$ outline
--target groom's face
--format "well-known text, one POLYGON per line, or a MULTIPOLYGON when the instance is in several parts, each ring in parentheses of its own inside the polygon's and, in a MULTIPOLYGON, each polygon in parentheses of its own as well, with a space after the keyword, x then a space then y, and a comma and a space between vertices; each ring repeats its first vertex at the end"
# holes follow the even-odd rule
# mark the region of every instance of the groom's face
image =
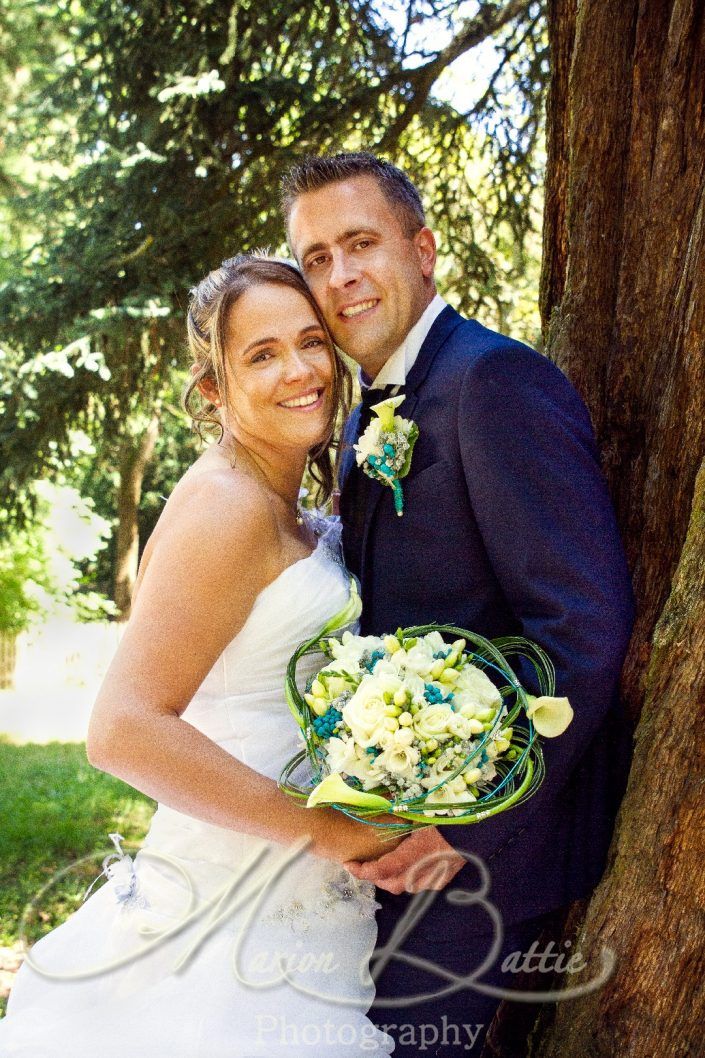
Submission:
POLYGON ((389 357, 402 343, 434 296, 433 272, 435 261, 435 245, 432 233, 426 227, 412 235, 405 230, 401 216, 383 193, 373 176, 358 176, 298 196, 291 210, 288 224, 290 244, 338 346, 361 364, 367 374, 374 378, 389 357))

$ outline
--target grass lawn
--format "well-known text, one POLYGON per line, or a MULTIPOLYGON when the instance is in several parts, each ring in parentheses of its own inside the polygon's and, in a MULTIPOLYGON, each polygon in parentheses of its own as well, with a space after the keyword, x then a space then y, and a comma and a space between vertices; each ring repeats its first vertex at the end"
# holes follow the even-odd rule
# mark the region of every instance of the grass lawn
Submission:
MULTIPOLYGON (((118 779, 96 770, 87 761, 83 743, 63 743, 12 745, 0 735, 0 787, 4 801, 0 829, 0 948, 6 948, 5 969, 11 968, 12 956, 7 950, 17 948, 19 921, 27 904, 58 871, 95 852, 93 860, 67 873, 39 900, 28 921, 27 936, 30 943, 63 921, 80 903, 88 885, 100 873, 102 856, 114 850, 107 833, 118 831, 125 839, 125 846, 143 839, 153 812, 154 802, 118 779)), ((0 985, 0 1015, 4 1010, 7 987, 12 974, 4 973, 0 985)))

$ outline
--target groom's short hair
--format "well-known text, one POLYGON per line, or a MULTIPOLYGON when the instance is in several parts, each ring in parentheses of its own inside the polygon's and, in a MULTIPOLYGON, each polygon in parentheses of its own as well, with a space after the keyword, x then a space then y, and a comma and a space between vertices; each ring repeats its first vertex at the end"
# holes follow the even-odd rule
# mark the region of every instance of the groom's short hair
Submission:
POLYGON ((397 216, 406 234, 411 237, 425 225, 425 213, 419 192, 408 176, 396 166, 368 152, 351 152, 320 156, 309 156, 290 168, 282 180, 281 189, 282 210, 287 224, 295 200, 302 194, 318 190, 330 184, 343 181, 358 176, 370 176, 374 178, 397 216))

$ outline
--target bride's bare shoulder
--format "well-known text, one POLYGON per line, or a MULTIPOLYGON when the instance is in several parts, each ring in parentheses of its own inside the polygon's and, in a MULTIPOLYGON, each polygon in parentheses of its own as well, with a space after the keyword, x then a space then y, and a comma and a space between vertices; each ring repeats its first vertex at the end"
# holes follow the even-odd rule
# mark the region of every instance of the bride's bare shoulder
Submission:
POLYGON ((198 552, 212 560, 214 556, 230 556, 230 562, 236 553, 251 554, 253 560, 278 557, 279 539, 277 524, 270 498, 262 484, 245 471, 214 460, 196 463, 178 482, 165 506, 145 549, 140 567, 142 574, 156 550, 180 551, 186 549, 194 556, 198 552))
POLYGON ((194 505, 203 506, 210 512, 234 513, 240 508, 265 519, 269 517, 274 525, 271 503, 265 486, 246 470, 229 464, 224 460, 203 461, 198 460, 177 483, 165 508, 165 513, 170 506, 174 510, 191 509, 194 505))

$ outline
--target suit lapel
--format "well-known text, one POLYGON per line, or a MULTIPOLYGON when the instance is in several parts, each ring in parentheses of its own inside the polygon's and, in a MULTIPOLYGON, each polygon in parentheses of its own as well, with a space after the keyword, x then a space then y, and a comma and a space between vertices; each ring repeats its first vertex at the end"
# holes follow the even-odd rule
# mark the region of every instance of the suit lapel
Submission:
MULTIPOLYGON (((402 389, 406 395, 405 400, 396 411, 405 419, 412 419, 419 397, 419 390, 429 371, 437 354, 453 332, 465 320, 450 306, 446 306, 436 319, 423 344, 416 360, 402 389)), ((366 491, 365 515, 362 534, 360 580, 364 589, 364 583, 369 535, 375 512, 383 494, 392 490, 373 479, 368 479, 369 483, 366 491)))
MULTIPOLYGON (((420 387, 429 371, 438 352, 456 328, 466 321, 450 306, 446 306, 434 322, 423 344, 407 378, 404 389, 407 393, 414 392, 420 387)), ((408 418, 405 412, 406 404, 401 407, 401 414, 408 418)))
POLYGON ((345 484, 352 469, 355 464, 355 454, 352 447, 358 437, 358 432, 361 413, 361 405, 358 405, 351 413, 344 427, 342 440, 343 448, 341 454, 338 478, 339 488, 342 494, 345 484))

